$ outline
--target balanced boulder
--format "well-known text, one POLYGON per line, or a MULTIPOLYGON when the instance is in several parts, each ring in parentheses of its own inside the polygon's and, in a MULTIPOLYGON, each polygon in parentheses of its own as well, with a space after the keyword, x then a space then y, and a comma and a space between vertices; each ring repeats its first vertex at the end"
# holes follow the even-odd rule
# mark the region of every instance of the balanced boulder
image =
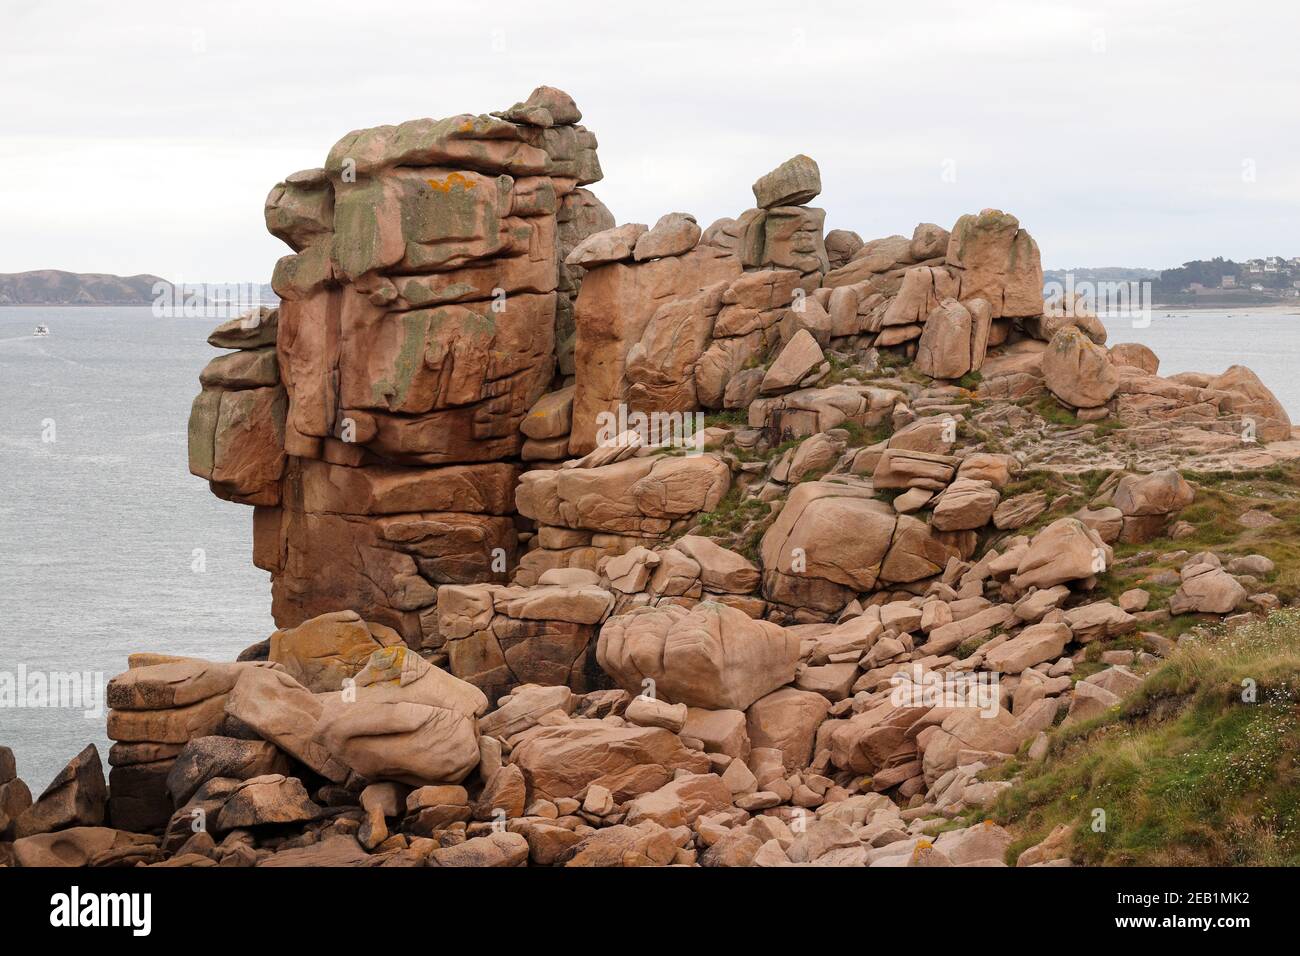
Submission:
POLYGON ((1068 326, 1059 330, 1050 341, 1042 359, 1042 371, 1047 388, 1063 402, 1076 408, 1092 408, 1104 405, 1113 397, 1119 386, 1119 375, 1104 348, 1093 343, 1077 327, 1068 326))

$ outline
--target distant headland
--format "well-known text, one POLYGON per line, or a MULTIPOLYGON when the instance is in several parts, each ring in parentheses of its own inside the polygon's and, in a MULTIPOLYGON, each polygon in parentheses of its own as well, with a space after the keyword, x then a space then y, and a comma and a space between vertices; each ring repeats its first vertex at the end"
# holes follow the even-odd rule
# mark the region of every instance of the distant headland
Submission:
MULTIPOLYGON (((79 273, 57 270, 36 270, 18 273, 0 274, 0 306, 150 306, 157 300, 160 288, 172 285, 171 281, 152 274, 125 276, 96 273, 79 273)), ((261 285, 261 302, 273 304, 279 300, 268 285, 261 285)))

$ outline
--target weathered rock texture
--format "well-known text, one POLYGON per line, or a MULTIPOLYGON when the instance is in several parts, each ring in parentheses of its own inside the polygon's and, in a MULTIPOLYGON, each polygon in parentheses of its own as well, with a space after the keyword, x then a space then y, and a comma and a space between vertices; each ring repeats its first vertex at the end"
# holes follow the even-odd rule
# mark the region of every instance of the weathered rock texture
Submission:
MULTIPOLYGON (((799 154, 753 183, 754 208, 702 227, 687 211, 620 225, 584 186, 600 179, 594 140, 569 96, 545 86, 506 111, 351 132, 331 150, 322 169, 289 175, 266 200, 267 227, 293 249, 274 272, 283 305, 218 327, 190 421, 191 467, 222 497, 254 506, 254 563, 270 571, 276 632, 232 663, 136 654, 108 689, 109 787, 90 747, 35 801, 0 747, 0 863, 102 865, 1002 865, 1013 835, 986 823, 933 835, 1012 785, 980 774, 1022 750, 1042 756, 1053 724, 1096 718, 1134 691, 1170 639, 1146 630, 1184 614, 1229 622, 1278 606, 1269 558, 1126 547, 1187 533, 1201 468, 1260 468, 1300 455, 1284 408, 1249 369, 1159 377, 1157 357, 1139 345, 1106 345, 1106 329, 1080 298, 1045 303, 1038 245, 1014 216, 994 209, 869 242, 844 229, 824 236, 817 163, 799 154), (1155 557, 1167 565, 1108 602, 1098 585, 1155 557), (935 695, 978 677, 988 694, 965 702, 935 695), (1076 682, 1076 662, 1105 667, 1076 682)), ((1069 852, 1064 837, 1049 837, 1021 861, 1054 864, 1069 852)))
POLYGON ((580 113, 566 94, 544 86, 504 113, 419 120, 349 133, 330 150, 323 168, 296 173, 275 186, 266 202, 266 227, 294 250, 276 265, 273 284, 282 304, 251 331, 237 322, 213 335, 213 345, 240 349, 210 363, 190 420, 191 468, 221 496, 255 505, 255 562, 272 573, 275 621, 288 628, 323 612, 352 609, 397 631, 411 646, 437 646, 436 589, 440 584, 509 579, 518 551, 513 502, 524 416, 552 386, 557 366, 557 336, 565 336, 583 271, 563 264, 569 250, 613 220, 585 186, 601 178, 594 136, 578 123, 580 113))

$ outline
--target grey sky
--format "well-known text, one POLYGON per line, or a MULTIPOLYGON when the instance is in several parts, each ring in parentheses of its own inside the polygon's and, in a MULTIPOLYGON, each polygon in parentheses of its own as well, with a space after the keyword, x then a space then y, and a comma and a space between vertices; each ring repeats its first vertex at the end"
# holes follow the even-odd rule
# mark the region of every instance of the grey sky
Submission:
POLYGON ((1160 267, 1208 256, 1300 255, 1292 224, 1300 204, 1300 69, 1295 64, 1300 15, 1294 3, 1134 2, 801 3, 729 2, 584 3, 250 2, 3 2, 0 71, 0 273, 42 268, 162 275, 187 281, 265 279, 285 247, 265 232, 261 212, 266 192, 283 174, 320 164, 331 144, 351 129, 413 118, 502 109, 545 82, 571 92, 598 138, 606 180, 593 187, 620 221, 652 222, 665 211, 691 211, 703 224, 752 205, 752 180, 795 152, 809 153, 821 165, 828 228, 853 228, 866 238, 909 231, 921 220, 950 225, 960 213, 994 205, 1015 213, 1038 239, 1046 267, 1124 265, 1160 267))

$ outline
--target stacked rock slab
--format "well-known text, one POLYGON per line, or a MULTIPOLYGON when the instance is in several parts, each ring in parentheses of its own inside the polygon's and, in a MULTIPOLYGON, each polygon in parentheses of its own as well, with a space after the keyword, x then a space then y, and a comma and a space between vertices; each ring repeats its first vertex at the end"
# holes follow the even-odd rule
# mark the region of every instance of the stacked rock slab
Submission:
POLYGON ((763 567, 763 593, 770 602, 785 609, 776 613, 798 620, 822 620, 844 608, 856 594, 927 580, 941 573, 951 558, 962 558, 961 547, 916 518, 896 513, 894 508, 875 498, 872 483, 854 479, 805 482, 795 486, 779 515, 764 534, 760 548, 763 567))
POLYGON ((758 362, 805 324, 824 330, 825 309, 810 296, 829 267, 822 235, 825 211, 803 205, 821 192, 820 173, 811 158, 797 155, 753 185, 758 206, 734 220, 722 219, 702 231, 687 214, 671 213, 661 218, 652 229, 633 223, 591 237, 571 254, 567 262, 588 269, 576 303, 575 391, 568 454, 582 456, 598 446, 602 417, 624 407, 628 413, 681 412, 723 408, 730 379, 758 362))
POLYGON ((686 387, 694 362, 710 339, 725 285, 741 273, 740 261, 726 249, 702 243, 677 253, 643 261, 634 260, 635 242, 605 252, 579 246, 567 261, 588 269, 575 304, 576 337, 575 356, 576 383, 568 455, 583 456, 598 446, 603 413, 616 415, 621 403, 630 411, 694 411, 699 408, 693 388, 686 387), (639 384, 640 406, 628 393, 639 384), (622 259, 603 259, 625 251, 622 259))
POLYGON ((202 390, 194 401, 189 422, 189 463, 191 472, 208 480, 216 496, 254 506, 277 507, 281 500, 280 483, 285 464, 284 437, 286 394, 280 383, 276 351, 278 310, 258 309, 248 315, 223 323, 207 339, 214 347, 233 350, 211 361, 199 376, 202 390))
POLYGON ((977 215, 962 215, 950 231, 930 223, 919 224, 912 237, 894 236, 867 242, 853 252, 847 263, 827 273, 823 284, 829 310, 838 328, 856 326, 859 332, 872 334, 876 347, 904 346, 916 357, 918 369, 938 379, 956 379, 981 368, 987 349, 1005 342, 1015 320, 1040 317, 1043 313, 1042 272, 1038 246, 1014 216, 988 208, 977 215))
POLYGON ((474 768, 479 758, 476 718, 486 712, 487 700, 476 688, 432 666, 402 643, 396 632, 348 611, 316 617, 293 629, 274 632, 269 641, 269 660, 226 663, 158 655, 134 655, 127 670, 108 685, 108 735, 111 739, 108 814, 113 826, 134 831, 170 830, 181 812, 181 830, 189 828, 182 810, 232 796, 236 782, 294 772, 302 776, 304 767, 334 785, 356 778, 398 781, 414 786, 458 782, 474 768))
POLYGON ((567 461, 561 468, 532 470, 523 474, 515 498, 520 514, 538 523, 537 546, 522 556, 515 582, 524 585, 534 584, 548 570, 565 568, 596 571, 602 558, 624 554, 636 547, 654 547, 670 532, 682 530, 697 513, 711 511, 725 495, 732 481, 729 466, 713 453, 677 456, 650 453, 629 438, 624 445, 597 449, 584 458, 567 461))
POLYGON ((747 406, 758 366, 803 329, 821 336, 829 329, 826 311, 813 294, 828 266, 822 235, 823 211, 802 205, 820 193, 820 174, 813 160, 799 155, 759 180, 753 188, 759 207, 701 229, 688 213, 668 213, 652 227, 629 223, 590 235, 568 254, 566 266, 586 271, 576 302, 573 384, 543 397, 523 420, 524 458, 539 468, 523 476, 517 496, 519 512, 540 525, 514 581, 528 585, 552 567, 596 570, 600 561, 654 543, 684 518, 712 508, 730 483, 724 466, 716 458, 656 461, 648 448, 631 455, 608 452, 612 440, 633 428, 646 445, 666 444, 690 435, 702 410, 747 406))
POLYGON ((601 179, 594 136, 578 123, 582 116, 568 95, 544 86, 505 112, 413 121, 349 133, 332 148, 323 168, 292 174, 271 191, 265 207, 268 229, 295 250, 276 265, 273 283, 282 305, 250 330, 240 319, 214 332, 212 344, 239 350, 210 363, 190 419, 191 468, 221 496, 254 505, 254 563, 272 573, 274 618, 286 628, 321 613, 349 609, 396 630, 410 646, 437 647, 436 590, 439 584, 508 579, 519 549, 513 504, 523 417, 555 379, 557 331, 563 336, 583 271, 562 265, 564 257, 584 236, 610 223, 608 212, 583 186, 601 179))
POLYGON ((180 752, 191 739, 238 734, 224 710, 231 691, 243 671, 268 665, 250 662, 225 663, 142 653, 131 657, 129 669, 108 684, 107 699, 108 707, 107 736, 114 741, 109 753, 110 818, 122 829, 151 830, 165 825, 175 809, 166 782, 180 752))
POLYGON ((453 674, 481 688, 490 698, 495 699, 520 684, 565 685, 581 693, 607 686, 594 655, 595 635, 615 604, 611 593, 595 585, 595 575, 579 572, 575 583, 549 583, 557 575, 553 571, 550 578, 544 574, 539 585, 531 588, 485 584, 464 586, 448 585, 441 590, 439 604, 440 626, 448 656, 448 666, 453 674))

